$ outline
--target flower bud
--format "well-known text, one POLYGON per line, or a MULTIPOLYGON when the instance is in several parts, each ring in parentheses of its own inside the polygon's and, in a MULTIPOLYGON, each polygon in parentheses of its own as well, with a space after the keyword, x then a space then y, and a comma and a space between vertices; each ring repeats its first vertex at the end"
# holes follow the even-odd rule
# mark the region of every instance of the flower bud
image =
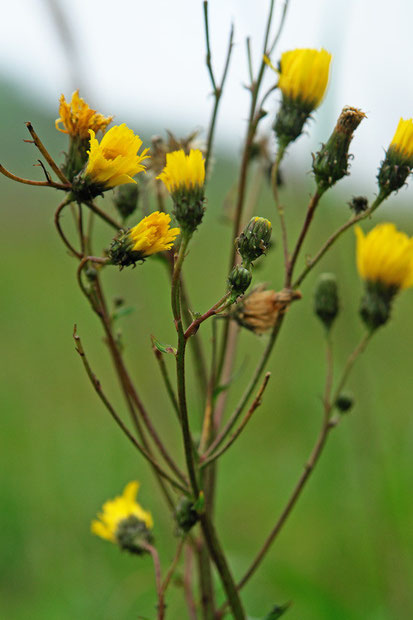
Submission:
POLYGON ((140 555, 146 552, 145 543, 150 543, 154 540, 152 534, 146 525, 145 522, 139 519, 135 515, 131 515, 126 518, 121 520, 117 526, 116 535, 116 540, 120 548, 135 554, 140 555))
POLYGON ((238 297, 244 293, 249 286, 252 279, 252 275, 251 270, 244 267, 240 265, 236 265, 232 270, 228 278, 228 282, 231 293, 234 300, 238 297))
POLYGON ((126 184, 117 186, 114 190, 113 197, 113 202, 115 207, 124 221, 136 210, 139 194, 139 188, 137 184, 126 184))
POLYGON ((177 505, 175 514, 177 523, 180 530, 185 533, 189 531, 199 520, 199 516, 195 508, 192 500, 187 497, 182 497, 179 501, 177 505))
POLYGON ((353 137, 353 133, 360 123, 366 116, 361 110, 347 106, 343 108, 339 117, 335 128, 326 144, 322 145, 321 149, 313 158, 313 170, 319 191, 324 191, 332 186, 345 175, 348 174, 349 150, 350 143, 353 137))
POLYGON ((399 288, 384 285, 379 282, 366 282, 365 292, 361 300, 360 309, 360 315, 367 328, 372 331, 385 324, 390 319, 392 304, 393 300, 399 288))
POLYGON ((335 404, 340 413, 345 413, 349 412, 354 405, 354 399, 352 395, 347 392, 343 392, 338 396, 336 401, 335 404))
POLYGON ((402 187, 413 168, 413 119, 408 120, 400 119, 396 132, 390 145, 386 153, 385 158, 380 167, 377 178, 380 191, 383 197, 387 197, 391 192, 396 191, 402 187))
POLYGON ((339 304, 337 284, 335 275, 330 273, 325 273, 320 275, 316 285, 314 300, 314 311, 322 322, 327 330, 330 329, 339 312, 339 304))
POLYGON ((353 211, 355 215, 358 215, 366 211, 369 207, 368 201, 367 197, 363 196, 357 196, 352 198, 350 202, 348 203, 351 210, 353 211))
POLYGON ((244 262, 248 265, 266 252, 271 236, 272 228, 270 220, 260 217, 253 217, 238 238, 237 243, 238 250, 244 262))
POLYGON ((287 289, 277 292, 273 290, 266 290, 265 285, 258 285, 237 304, 233 310, 231 317, 240 325, 259 335, 263 334, 273 328, 276 321, 280 313, 284 313, 293 301, 300 299, 302 296, 300 292, 287 289))

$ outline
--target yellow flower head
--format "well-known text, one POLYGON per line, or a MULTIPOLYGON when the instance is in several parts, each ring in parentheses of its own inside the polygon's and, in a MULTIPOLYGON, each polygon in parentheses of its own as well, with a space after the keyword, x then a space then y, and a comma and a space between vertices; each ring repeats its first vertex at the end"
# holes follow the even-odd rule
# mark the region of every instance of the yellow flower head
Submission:
MULTIPOLYGON (((329 70, 331 59, 331 54, 323 49, 319 50, 313 49, 296 49, 282 54, 280 64, 278 85, 284 96, 295 101, 299 101, 314 109, 319 106, 324 96, 327 87, 329 76, 329 70)), ((265 61, 272 66, 268 59, 265 61)))
POLYGON ((111 263, 122 267, 133 265, 151 255, 163 251, 168 250, 173 246, 175 239, 180 233, 180 228, 170 228, 171 217, 167 214, 156 211, 143 219, 134 227, 126 231, 121 231, 119 235, 113 240, 109 253, 111 263))
POLYGON ((385 223, 377 225, 365 236, 360 227, 356 227, 355 231, 357 239, 357 266, 360 276, 369 283, 377 283, 394 290, 404 289, 413 286, 413 239, 408 237, 405 233, 399 232, 392 223, 385 223))
POLYGON ((143 257, 149 256, 162 251, 168 250, 173 246, 175 239, 180 233, 180 228, 170 228, 170 223, 171 219, 169 214, 156 211, 143 219, 134 227, 129 231, 129 235, 133 243, 132 251, 137 252, 143 257))
POLYGON ((60 100, 59 112, 60 116, 55 122, 56 128, 63 133, 68 134, 73 137, 78 137, 86 140, 89 136, 89 130, 93 130, 96 134, 100 130, 104 132, 109 123, 112 121, 113 117, 106 117, 92 109, 83 99, 79 97, 79 92, 77 89, 73 94, 70 103, 66 102, 64 95, 61 95, 60 100))
POLYGON ((84 174, 92 183, 107 189, 126 183, 137 183, 132 177, 146 168, 141 162, 149 157, 147 147, 140 155, 138 152, 142 145, 142 140, 129 129, 125 124, 111 128, 103 137, 99 144, 93 130, 89 130, 90 138, 90 146, 88 163, 84 174))
POLYGON ((136 500, 136 497, 140 486, 138 481, 132 481, 127 484, 122 495, 106 502, 102 508, 102 512, 98 514, 98 519, 91 522, 91 529, 92 533, 104 539, 114 543, 118 543, 117 536, 118 529, 121 522, 131 517, 134 517, 144 524, 148 530, 153 528, 153 520, 150 512, 144 510, 136 500))
POLYGON ((205 162, 202 153, 199 149, 194 150, 190 149, 189 155, 186 155, 183 149, 166 154, 166 165, 161 173, 157 178, 162 180, 168 190, 171 194, 182 191, 196 192, 204 187, 205 179, 205 162))
POLYGON ((413 162, 413 119, 405 120, 401 118, 397 127, 395 134, 389 148, 394 149, 402 158, 413 162))

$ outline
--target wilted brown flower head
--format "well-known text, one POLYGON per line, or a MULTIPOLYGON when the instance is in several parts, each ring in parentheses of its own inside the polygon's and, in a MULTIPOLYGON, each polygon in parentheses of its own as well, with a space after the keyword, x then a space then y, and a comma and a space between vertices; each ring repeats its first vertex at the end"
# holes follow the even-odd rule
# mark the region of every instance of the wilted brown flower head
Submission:
POLYGON ((178 138, 171 132, 167 130, 168 137, 166 140, 161 136, 152 136, 151 157, 150 163, 147 167, 147 170, 153 172, 156 176, 160 174, 166 165, 166 154, 176 151, 183 150, 187 156, 191 150, 198 149, 204 154, 204 150, 197 139, 199 132, 197 129, 187 136, 182 138, 178 138))
POLYGON ((271 329, 274 325, 279 313, 284 313, 288 308, 292 301, 302 298, 300 291, 283 290, 279 292, 272 290, 266 290, 265 285, 258 285, 236 306, 232 317, 242 326, 260 335, 271 329))

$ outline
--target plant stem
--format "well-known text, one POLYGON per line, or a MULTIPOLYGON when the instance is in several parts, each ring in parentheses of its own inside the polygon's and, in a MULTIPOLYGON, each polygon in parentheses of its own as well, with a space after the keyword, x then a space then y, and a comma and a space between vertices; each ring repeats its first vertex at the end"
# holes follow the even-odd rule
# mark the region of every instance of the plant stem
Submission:
POLYGON ((44 187, 52 187, 56 189, 67 191, 71 190, 71 185, 65 185, 53 182, 54 181, 34 181, 23 178, 13 174, 10 172, 0 164, 0 173, 14 181, 24 184, 35 186, 44 187))
POLYGON ((333 410, 334 410, 336 399, 346 382, 355 362, 366 347, 372 335, 371 333, 367 333, 349 357, 347 361, 336 391, 332 401, 328 397, 331 390, 332 374, 332 365, 330 344, 328 345, 327 354, 327 373, 324 403, 324 413, 322 426, 313 449, 302 473, 286 505, 276 523, 259 552, 255 558, 252 564, 238 584, 238 588, 241 589, 254 573, 279 533, 296 503, 305 485, 316 465, 326 443, 330 430, 335 427, 336 423, 330 419, 333 410))
POLYGON ((314 257, 308 261, 307 265, 300 275, 295 281, 292 286, 293 288, 297 288, 302 282, 308 274, 324 255, 327 251, 344 232, 360 221, 364 220, 372 214, 384 200, 387 197, 380 194, 379 195, 374 202, 371 207, 364 212, 353 217, 337 229, 324 244, 314 257))
POLYGON ((178 417, 180 423, 180 418, 179 407, 176 395, 169 376, 164 357, 162 353, 154 346, 152 348, 156 359, 158 362, 161 374, 169 397, 173 407, 178 417))
POLYGON ((279 147, 276 158, 271 170, 271 182, 272 190, 281 225, 283 250, 284 254, 284 263, 287 277, 289 266, 289 258, 288 239, 287 228, 285 219, 284 208, 280 202, 278 191, 278 177, 279 167, 286 149, 279 147))
POLYGON ((206 457, 202 456, 200 459, 200 467, 203 468, 207 466, 222 455, 234 442, 239 436, 246 426, 256 409, 260 406, 262 397, 269 380, 271 373, 267 372, 265 376, 264 381, 258 393, 246 415, 235 432, 231 436, 226 444, 220 449, 215 452, 209 450, 210 456, 206 457))
POLYGON ((92 201, 86 201, 85 204, 97 215, 113 228, 119 231, 123 228, 123 225, 119 223, 112 218, 106 213, 102 210, 92 201))
POLYGON ((100 382, 92 370, 86 356, 83 346, 79 337, 75 325, 73 335, 76 345, 76 351, 79 353, 88 376, 96 392, 117 424, 128 438, 144 457, 154 466, 158 473, 178 489, 186 494, 188 490, 167 474, 156 461, 138 442, 123 422, 107 398, 102 389, 100 382))
MULTIPOLYGON (((31 122, 26 122, 25 124, 33 139, 33 142, 40 152, 45 158, 47 162, 60 180, 64 185, 70 185, 69 181, 61 170, 54 161, 43 144, 32 126, 31 122)), ((25 140, 25 142, 30 142, 32 141, 25 140)))
POLYGON ((157 611, 157 620, 164 620, 165 616, 165 611, 164 592, 162 586, 161 570, 158 552, 155 547, 154 547, 148 543, 142 543, 142 546, 151 554, 154 566, 155 578, 156 587, 158 600, 157 611))
POLYGON ((178 544, 174 557, 165 577, 165 578, 162 584, 162 592, 164 595, 171 581, 173 575, 176 569, 181 556, 182 551, 185 544, 185 537, 182 537, 178 544))
POLYGON ((221 312, 227 308, 233 302, 229 302, 228 297, 230 296, 230 292, 228 292, 206 312, 202 315, 192 321, 192 322, 187 329, 184 334, 185 338, 187 339, 196 333, 201 323, 207 319, 221 312))
POLYGON ((77 251, 69 241, 64 233, 60 223, 60 219, 63 209, 72 202, 72 198, 69 194, 58 206, 54 216, 54 222, 58 233, 63 242, 66 246, 71 254, 80 259, 84 256, 82 253, 77 251))

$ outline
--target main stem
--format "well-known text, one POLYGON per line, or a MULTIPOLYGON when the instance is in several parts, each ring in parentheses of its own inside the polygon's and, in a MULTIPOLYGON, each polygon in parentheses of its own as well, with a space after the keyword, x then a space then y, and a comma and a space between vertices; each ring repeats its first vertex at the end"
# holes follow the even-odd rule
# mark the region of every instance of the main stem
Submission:
MULTIPOLYGON (((175 262, 172 280, 172 288, 171 299, 173 314, 178 335, 178 348, 176 358, 178 397, 186 462, 194 499, 199 497, 199 487, 194 459, 194 453, 192 439, 189 426, 185 384, 185 359, 186 339, 183 329, 180 305, 180 296, 179 289, 180 275, 190 237, 187 235, 182 237, 181 245, 175 262)), ((237 589, 215 531, 207 513, 200 515, 201 525, 207 547, 220 575, 235 620, 245 620, 245 616, 237 589)))

